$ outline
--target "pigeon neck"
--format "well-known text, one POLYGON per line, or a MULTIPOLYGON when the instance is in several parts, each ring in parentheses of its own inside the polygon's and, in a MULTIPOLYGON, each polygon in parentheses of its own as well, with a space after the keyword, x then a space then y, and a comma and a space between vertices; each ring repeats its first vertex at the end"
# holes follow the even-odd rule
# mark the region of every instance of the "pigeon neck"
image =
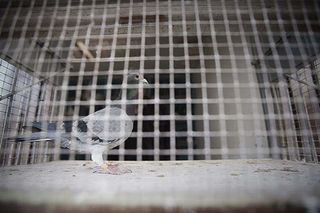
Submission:
MULTIPOLYGON (((138 112, 138 105, 136 104, 126 104, 125 109, 126 109, 126 113, 129 115, 136 115, 138 112)), ((126 99, 129 100, 134 100, 138 99, 138 90, 136 89, 128 89, 127 92, 126 99)), ((122 98, 122 91, 120 90, 119 94, 116 100, 121 100, 122 98)))
MULTIPOLYGON (((126 92, 127 90, 126 98, 127 100, 131 100, 138 99, 138 90, 136 89, 127 89, 126 92)), ((117 96, 116 100, 121 100, 122 98, 122 90, 120 90, 118 97, 117 96)))

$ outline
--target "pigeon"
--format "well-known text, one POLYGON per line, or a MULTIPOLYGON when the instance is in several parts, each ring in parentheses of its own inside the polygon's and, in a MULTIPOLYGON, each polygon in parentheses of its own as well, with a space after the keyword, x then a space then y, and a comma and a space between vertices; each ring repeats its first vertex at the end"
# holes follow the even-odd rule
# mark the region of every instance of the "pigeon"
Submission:
POLYGON ((124 81, 126 80, 127 85, 126 94, 119 93, 117 100, 112 102, 104 108, 77 120, 72 122, 65 122, 58 128, 56 123, 51 123, 44 125, 39 122, 34 122, 32 128, 37 130, 39 132, 34 132, 29 135, 16 136, 15 141, 38 140, 42 138, 52 139, 60 142, 60 147, 81 152, 91 152, 91 158, 97 165, 99 169, 95 172, 111 174, 122 174, 131 172, 130 170, 121 168, 120 169, 119 164, 114 164, 104 163, 103 157, 103 153, 107 150, 111 149, 125 142, 132 132, 133 128, 133 122, 130 116, 137 114, 137 104, 126 104, 126 102, 121 102, 122 98, 126 97, 126 100, 133 100, 143 96, 144 95, 139 96, 139 92, 145 88, 144 86, 149 85, 148 81, 139 73, 129 73, 124 81), (138 88, 141 83, 142 87, 138 88))

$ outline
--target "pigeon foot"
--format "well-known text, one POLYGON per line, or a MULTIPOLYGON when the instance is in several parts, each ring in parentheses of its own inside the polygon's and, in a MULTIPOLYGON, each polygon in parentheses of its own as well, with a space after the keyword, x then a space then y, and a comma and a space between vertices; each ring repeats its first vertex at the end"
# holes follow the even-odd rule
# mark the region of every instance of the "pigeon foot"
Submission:
POLYGON ((119 164, 104 163, 106 164, 101 165, 98 170, 93 173, 97 173, 103 174, 120 175, 129 173, 131 173, 133 172, 129 169, 121 167, 119 164))

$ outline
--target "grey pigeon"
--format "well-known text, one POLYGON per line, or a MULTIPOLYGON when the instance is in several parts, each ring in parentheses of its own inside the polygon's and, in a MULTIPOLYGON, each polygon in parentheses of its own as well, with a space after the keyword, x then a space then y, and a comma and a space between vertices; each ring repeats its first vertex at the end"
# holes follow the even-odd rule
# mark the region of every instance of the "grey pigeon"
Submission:
MULTIPOLYGON (((121 170, 117 165, 105 164, 104 165, 103 156, 104 151, 111 149, 121 144, 131 135, 133 128, 133 123, 130 116, 136 114, 137 110, 137 105, 131 104, 127 106, 125 101, 123 109, 119 103, 122 97, 121 91, 116 100, 118 100, 118 104, 111 103, 111 104, 102 109, 71 123, 66 122, 61 126, 64 128, 57 128, 56 124, 50 123, 46 125, 48 131, 44 131, 42 123, 37 122, 33 124, 33 128, 40 130, 40 132, 35 132, 29 135, 16 136, 14 139, 17 141, 34 140, 38 140, 42 138, 53 139, 58 139, 61 143, 61 147, 82 152, 90 152, 92 160, 102 169, 100 171, 112 174, 120 174, 130 172, 129 170, 121 170), (71 132, 67 132, 67 129, 71 130, 71 132)), ((139 91, 144 91, 139 89, 139 84, 148 85, 148 81, 144 79, 142 75, 138 73, 129 73, 127 79, 126 100, 131 100, 138 99, 139 95, 139 91)))

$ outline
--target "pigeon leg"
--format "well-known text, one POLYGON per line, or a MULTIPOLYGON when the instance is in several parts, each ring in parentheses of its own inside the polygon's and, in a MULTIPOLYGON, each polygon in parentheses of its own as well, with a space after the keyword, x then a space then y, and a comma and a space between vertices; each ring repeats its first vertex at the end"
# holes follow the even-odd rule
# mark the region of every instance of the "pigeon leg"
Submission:
POLYGON ((94 170, 94 173, 109 174, 115 175, 119 175, 133 172, 131 170, 126 168, 120 167, 120 165, 118 164, 104 163, 103 158, 103 150, 95 149, 97 150, 92 151, 91 153, 92 159, 98 166, 98 168, 94 170))
POLYGON ((91 157, 94 162, 98 165, 98 168, 94 170, 94 173, 109 174, 115 175, 119 175, 133 172, 129 169, 122 167, 121 168, 119 164, 104 163, 103 158, 104 146, 103 148, 96 146, 91 149, 91 157))
POLYGON ((96 150, 91 152, 91 157, 92 159, 97 165, 102 166, 104 164, 103 157, 103 150, 96 150))

